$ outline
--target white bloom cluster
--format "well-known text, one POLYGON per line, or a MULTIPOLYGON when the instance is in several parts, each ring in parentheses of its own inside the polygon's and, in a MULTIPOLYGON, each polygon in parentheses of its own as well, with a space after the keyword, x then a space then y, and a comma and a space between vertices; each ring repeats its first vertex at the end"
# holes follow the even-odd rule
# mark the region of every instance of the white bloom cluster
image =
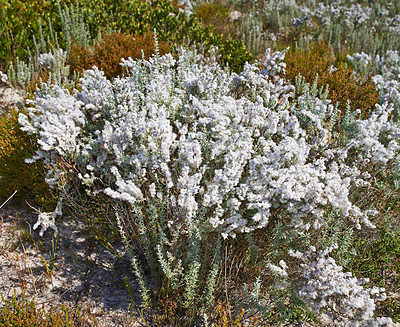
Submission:
POLYGON ((373 318, 375 307, 375 301, 382 301, 386 299, 385 289, 374 287, 370 289, 363 288, 361 285, 369 281, 366 279, 358 279, 352 276, 351 272, 343 272, 342 267, 337 265, 334 259, 328 256, 331 251, 337 248, 337 244, 323 251, 317 252, 315 248, 311 247, 309 251, 304 253, 290 251, 290 255, 301 260, 302 274, 299 280, 298 295, 311 306, 314 312, 320 313, 322 309, 330 308, 336 313, 335 320, 344 326, 385 326, 393 321, 389 318, 383 317, 377 318, 373 318))
MULTIPOLYGON (((349 60, 353 62, 355 71, 357 73, 362 73, 375 72, 376 75, 372 77, 372 81, 379 93, 380 102, 383 106, 377 109, 379 112, 386 111, 390 114, 391 110, 393 115, 400 118, 400 56, 398 50, 389 50, 383 55, 377 55, 372 60, 372 56, 364 53, 356 53, 351 56, 348 56, 349 60)), ((398 131, 391 134, 394 135, 398 135, 398 131)))
POLYGON ((242 16, 242 13, 239 11, 235 10, 235 11, 230 12, 229 16, 230 18, 230 22, 235 22, 239 20, 242 16))
POLYGON ((288 268, 284 260, 280 260, 279 265, 279 266, 271 264, 272 263, 268 264, 268 268, 275 274, 280 276, 284 278, 288 277, 287 268, 288 268))
POLYGON ((53 212, 40 212, 37 221, 33 227, 35 231, 40 225, 41 229, 38 235, 43 236, 44 232, 49 228, 52 228, 57 234, 58 230, 56 226, 55 221, 55 220, 57 216, 62 216, 62 197, 58 202, 56 208, 53 212))
POLYGON ((396 50, 388 50, 384 56, 377 55, 375 59, 375 63, 378 69, 380 74, 384 80, 396 80, 400 83, 400 53, 396 50))
POLYGON ((349 6, 345 5, 341 5, 340 1, 329 4, 318 2, 318 3, 310 1, 311 2, 307 5, 297 7, 303 12, 303 16, 292 19, 292 24, 295 26, 310 22, 314 19, 319 20, 322 25, 331 25, 338 20, 342 18, 347 27, 362 26, 366 22, 370 20, 372 8, 358 4, 352 4, 349 6))
POLYGON ((396 110, 400 113, 400 56, 398 51, 392 51, 388 50, 384 56, 377 55, 374 61, 374 65, 377 69, 379 74, 374 76, 372 80, 378 90, 380 94, 380 98, 384 101, 394 104, 396 110))
POLYGON ((400 127, 395 123, 389 121, 389 116, 393 109, 393 105, 389 105, 387 102, 382 105, 376 104, 376 110, 372 113, 368 119, 359 122, 358 126, 359 132, 357 136, 351 140, 343 150, 341 155, 345 157, 347 154, 348 150, 355 147, 360 151, 359 162, 364 163, 372 162, 385 164, 390 160, 396 157, 400 148, 398 142, 391 136, 400 134, 400 127), (387 136, 385 140, 385 135, 387 136))
POLYGON ((48 69, 51 70, 56 66, 58 60, 62 59, 66 60, 67 54, 64 50, 60 49, 56 49, 58 50, 54 50, 54 52, 44 53, 39 55, 36 60, 38 65, 39 65, 48 69))
POLYGON ((82 144, 79 138, 82 129, 86 122, 84 104, 73 96, 65 89, 57 85, 48 86, 44 86, 42 91, 38 92, 35 100, 26 100, 32 107, 28 108, 29 117, 21 112, 18 119, 22 130, 29 135, 33 134, 37 134, 38 138, 38 144, 40 148, 32 159, 27 159, 27 163, 40 159, 45 159, 45 163, 53 168, 48 172, 46 181, 52 187, 56 185, 59 176, 59 172, 57 172, 56 157, 60 157, 74 158, 80 153, 82 144))
POLYGON ((284 51, 280 52, 272 52, 272 50, 271 49, 267 49, 265 53, 264 59, 263 66, 261 73, 267 75, 271 76, 275 76, 277 73, 284 74, 285 74, 286 70, 286 65, 283 61, 286 53, 289 49, 290 48, 286 48, 284 51))
POLYGON ((352 55, 347 55, 348 60, 353 63, 358 63, 362 65, 362 66, 366 66, 367 65, 371 62, 372 58, 371 56, 363 52, 359 53, 355 53, 352 55))
POLYGON ((268 49, 261 70, 258 64, 246 64, 240 75, 223 70, 215 61, 206 59, 193 52, 183 50, 176 62, 170 55, 143 61, 123 60, 123 65, 130 70, 129 76, 108 81, 98 69, 86 71, 81 81, 82 89, 72 94, 58 86, 43 86, 28 110, 28 115, 20 114, 20 120, 23 130, 37 135, 40 149, 34 159, 44 158, 47 166, 51 168, 47 181, 53 186, 59 177, 57 158, 62 156, 74 161, 83 184, 89 187, 98 180, 105 186, 103 192, 111 197, 135 205, 144 205, 156 197, 166 203, 171 214, 169 226, 178 226, 184 220, 199 219, 199 212, 207 224, 218 230, 226 237, 268 226, 272 208, 282 207, 288 210, 294 229, 318 228, 324 225, 323 216, 328 205, 344 216, 372 227, 367 216, 372 212, 364 212, 349 200, 350 187, 367 185, 368 174, 364 174, 354 163, 346 163, 346 153, 354 147, 372 161, 384 163, 398 152, 397 140, 384 141, 381 136, 394 131, 394 127, 388 120, 389 107, 382 107, 366 121, 359 120, 360 137, 350 141, 345 148, 326 149, 330 144, 327 122, 334 109, 328 101, 306 94, 296 101, 291 102, 294 88, 283 77, 285 67, 282 61, 286 51, 274 53, 268 49))
POLYGON ((183 5, 185 9, 184 10, 188 18, 193 14, 193 6, 191 1, 189 0, 180 0, 179 3, 179 5, 183 5))
POLYGON ((8 78, 7 74, 6 74, 1 71, 0 72, 0 78, 2 82, 6 83, 8 79, 8 78))

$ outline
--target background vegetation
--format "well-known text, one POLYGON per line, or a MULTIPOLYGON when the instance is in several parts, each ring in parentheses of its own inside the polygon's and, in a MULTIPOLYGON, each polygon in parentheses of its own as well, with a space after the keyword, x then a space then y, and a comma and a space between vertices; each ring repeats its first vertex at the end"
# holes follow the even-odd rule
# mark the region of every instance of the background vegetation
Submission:
MULTIPOLYGON (((400 1, 357 1, 353 17, 343 8, 338 15, 331 16, 327 7, 333 1, 325 1, 326 8, 310 2, 225 0, 209 2, 193 1, 193 14, 189 15, 178 1, 157 0, 151 1, 138 0, 116 1, 112 0, 38 1, 1 0, 0 5, 0 70, 8 73, 10 83, 19 89, 26 99, 32 99, 41 81, 54 82, 72 89, 81 89, 79 78, 84 70, 96 65, 110 78, 125 74, 119 60, 127 57, 148 59, 154 52, 154 29, 157 33, 159 55, 170 52, 175 56, 180 46, 197 47, 202 54, 216 46, 218 61, 237 73, 241 72, 246 61, 263 60, 266 48, 281 50, 290 47, 285 58, 287 79, 294 85, 299 85, 299 76, 315 90, 328 91, 326 96, 342 113, 337 117, 335 141, 342 142, 345 132, 339 128, 349 115, 359 109, 362 117, 367 118, 377 104, 383 102, 382 95, 373 82, 373 76, 382 72, 379 65, 373 63, 376 56, 384 57, 388 50, 399 51, 400 35, 397 22, 400 12, 400 1), (362 66, 348 59, 348 55, 368 50, 371 56, 370 64, 362 66), (310 14, 305 16, 302 5, 309 6, 310 14), (65 53, 57 53, 60 47, 65 53), (44 53, 52 54, 45 58, 44 53)), ((263 271, 266 264, 264 257, 283 258, 291 244, 284 242, 287 231, 277 222, 286 212, 275 210, 276 220, 264 231, 223 243, 218 293, 221 301, 210 315, 215 326, 256 326, 258 315, 268 318, 271 324, 287 321, 318 320, 313 314, 289 292, 270 290, 272 277, 263 271), (250 296, 240 303, 234 303, 235 296, 228 296, 227 290, 233 294, 237 281, 257 287, 256 278, 262 275, 264 291, 271 293, 269 311, 252 305, 250 296), (279 243, 278 251, 272 255, 267 250, 279 243)), ((335 220, 333 212, 331 228, 318 236, 322 245, 340 244, 341 249, 331 254, 339 264, 359 278, 370 278, 369 286, 385 287, 389 295, 399 291, 400 277, 400 206, 399 163, 392 159, 385 167, 371 166, 373 184, 364 192, 351 194, 354 201, 358 206, 378 209, 380 213, 374 222, 379 228, 367 232, 354 230, 350 226, 335 220)), ((38 204, 46 208, 55 207, 55 202, 44 179, 46 168, 41 160, 27 165, 23 159, 31 157, 37 148, 35 136, 28 136, 20 129, 17 116, 22 109, 10 107, 0 119, 0 197, 5 199, 16 189, 22 200, 32 194, 38 204)), ((184 289, 171 290, 169 283, 163 283, 152 305, 154 309, 147 317, 150 325, 183 324, 188 311, 182 304, 184 289)), ((80 214, 105 243, 107 229, 112 229, 114 236, 118 229, 115 219, 111 222, 101 216, 114 205, 106 204, 97 210, 95 219, 81 210, 80 214)), ((376 313, 400 321, 400 298, 391 295, 379 305, 376 313)), ((21 310, 29 310, 34 304, 14 302, 1 310, 16 313, 6 319, 21 319, 21 310)), ((25 315, 33 321, 46 315, 39 310, 25 315)), ((149 238, 155 240, 158 236, 155 228, 149 238)), ((206 251, 210 267, 212 254, 206 251)), ((54 319, 61 319, 62 315, 56 314, 54 319)), ((0 321, 6 316, 0 314, 0 321)), ((80 186, 76 185, 77 195, 80 186)))

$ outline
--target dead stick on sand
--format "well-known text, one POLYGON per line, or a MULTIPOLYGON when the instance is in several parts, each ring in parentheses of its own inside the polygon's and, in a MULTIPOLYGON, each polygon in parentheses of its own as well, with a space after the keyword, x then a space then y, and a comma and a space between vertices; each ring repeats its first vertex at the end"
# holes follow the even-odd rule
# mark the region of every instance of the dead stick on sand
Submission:
POLYGON ((11 200, 13 196, 17 193, 17 190, 15 191, 14 192, 0 207, 1 210, 5 204, 11 200))

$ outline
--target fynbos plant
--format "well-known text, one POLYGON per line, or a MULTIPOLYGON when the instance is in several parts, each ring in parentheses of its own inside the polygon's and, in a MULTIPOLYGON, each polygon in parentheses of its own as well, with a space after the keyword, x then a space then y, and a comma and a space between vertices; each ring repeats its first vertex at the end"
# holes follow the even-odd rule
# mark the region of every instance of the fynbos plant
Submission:
MULTIPOLYGON (((389 120, 392 105, 377 105, 376 111, 366 120, 355 119, 357 127, 343 144, 331 136, 332 121, 336 118, 335 107, 325 98, 319 99, 314 91, 304 93, 294 102, 294 88, 284 77, 285 65, 282 61, 286 52, 266 52, 264 62, 246 65, 240 75, 222 69, 212 57, 208 59, 183 49, 176 61, 171 55, 154 56, 147 60, 122 60, 130 75, 109 80, 96 68, 86 71, 81 81, 81 89, 72 93, 57 85, 43 85, 28 109, 28 114, 21 114, 19 120, 27 134, 37 134, 40 149, 30 161, 43 160, 49 169, 46 181, 54 188, 58 187, 64 191, 69 188, 65 162, 74 168, 83 190, 95 198, 98 193, 109 196, 124 242, 130 250, 134 270, 138 278, 142 295, 147 302, 149 295, 148 277, 143 274, 147 265, 159 294, 174 295, 189 322, 197 321, 194 305, 206 309, 215 302, 218 272, 221 267, 221 246, 225 241, 256 230, 266 230, 272 220, 281 219, 294 238, 326 227, 325 213, 333 210, 343 219, 354 223, 356 227, 374 227, 369 217, 376 212, 357 207, 349 198, 350 190, 364 187, 369 184, 368 163, 384 164, 397 155, 400 147, 395 137, 399 132, 397 125, 389 120), (285 217, 275 214, 280 210, 285 213, 285 217)), ((305 250, 305 246, 299 242, 292 250, 305 250)), ((61 211, 59 205, 55 212, 42 218, 53 217, 61 211)), ((295 270, 289 276, 299 275, 302 270, 295 270)))

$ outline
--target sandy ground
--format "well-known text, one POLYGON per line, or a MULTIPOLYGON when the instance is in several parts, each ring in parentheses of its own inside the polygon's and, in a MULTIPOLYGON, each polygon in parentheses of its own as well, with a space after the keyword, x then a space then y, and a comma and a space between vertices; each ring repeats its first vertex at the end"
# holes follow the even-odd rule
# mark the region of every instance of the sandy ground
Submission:
POLYGON ((9 105, 13 104, 17 104, 23 100, 22 96, 12 88, 6 86, 6 84, 1 81, 0 82, 0 114, 5 111, 6 107, 9 105))
POLYGON ((108 252, 103 246, 93 239, 83 225, 70 218, 64 218, 58 223, 58 236, 52 232, 47 231, 42 239, 30 228, 36 220, 29 208, 14 208, 10 205, 6 205, 0 212, 0 291, 6 299, 10 299, 15 294, 19 297, 23 291, 28 299, 34 298, 36 303, 59 308, 63 305, 75 309, 79 306, 87 317, 95 317, 98 326, 143 326, 136 317, 131 316, 129 307, 131 303, 129 294, 123 282, 124 277, 130 278, 132 288, 136 291, 137 287, 132 281, 134 281, 128 261, 123 256, 124 250, 119 244, 114 244, 114 248, 120 255, 115 256, 108 252))

